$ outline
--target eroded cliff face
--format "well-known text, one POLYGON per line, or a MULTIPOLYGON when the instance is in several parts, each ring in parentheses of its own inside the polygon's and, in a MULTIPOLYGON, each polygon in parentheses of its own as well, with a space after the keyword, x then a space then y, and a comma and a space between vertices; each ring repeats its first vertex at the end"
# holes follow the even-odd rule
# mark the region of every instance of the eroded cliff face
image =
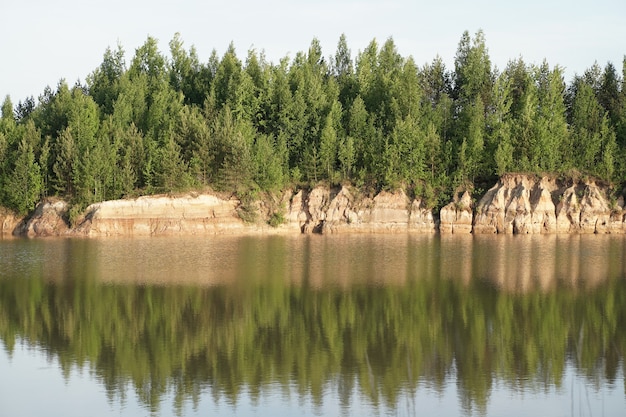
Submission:
POLYGON ((611 205, 606 188, 598 186, 594 181, 564 183, 552 178, 535 178, 523 175, 506 175, 485 194, 477 205, 472 232, 477 234, 492 233, 515 234, 566 233, 621 233, 625 232, 624 217, 624 204, 622 199, 611 205))
POLYGON ((67 220, 66 222, 69 206, 65 201, 57 200, 59 201, 44 201, 37 206, 34 212, 29 218, 25 219, 14 229, 13 233, 17 235, 33 237, 59 236, 69 234, 71 231, 67 220))
POLYGON ((90 236, 112 236, 117 235, 134 236, 185 234, 235 233, 244 229, 245 225, 237 213, 237 208, 240 204, 239 200, 234 199, 223 199, 215 195, 207 194, 189 194, 176 197, 164 196, 148 196, 135 199, 107 201, 91 205, 87 208, 85 218, 74 230, 75 234, 90 236))
POLYGON ((0 208, 0 235, 10 235, 14 233, 20 223, 23 219, 10 212, 0 208))
POLYGON ((472 232, 473 210, 473 205, 471 197, 467 191, 462 194, 460 198, 455 198, 455 200, 441 209, 440 214, 440 222, 439 231, 444 234, 468 234, 472 232))
POLYGON ((527 176, 520 175, 518 176, 505 176, 493 187, 486 193, 477 205, 473 231, 478 234, 495 233, 511 234, 544 233, 552 233, 557 231, 556 220, 556 209, 553 199, 553 193, 558 190, 555 182, 546 178, 536 182, 527 176))
POLYGON ((330 189, 326 187, 316 187, 310 190, 300 190, 296 192, 286 192, 276 204, 284 214, 285 222, 273 228, 267 224, 271 211, 264 202, 253 203, 259 215, 257 223, 244 222, 240 217, 241 202, 235 198, 225 199, 210 194, 188 195, 174 198, 166 196, 143 197, 132 200, 109 201, 92 205, 87 210, 84 220, 70 233, 87 236, 197 234, 258 233, 289 233, 404 232, 433 233, 438 229, 431 210, 425 208, 420 200, 410 200, 402 190, 394 193, 383 192, 373 197, 355 197, 349 187, 330 189))
POLYGON ((432 233, 436 232, 436 223, 431 210, 426 208, 420 200, 410 200, 402 190, 392 193, 383 191, 373 197, 367 196, 355 196, 348 186, 331 190, 325 187, 317 187, 308 192, 301 190, 292 197, 288 210, 287 219, 289 223, 295 223, 303 233, 317 232, 322 233, 376 233, 403 232, 432 233))
POLYGON ((108 201, 89 206, 75 227, 71 228, 67 222, 68 204, 62 201, 47 201, 40 204, 29 218, 24 219, 5 213, 0 216, 2 232, 28 236, 134 236, 188 234, 304 233, 395 233, 400 232, 456 234, 485 233, 518 234, 563 233, 626 233, 626 212, 623 198, 610 202, 607 189, 592 182, 561 182, 552 178, 537 178, 524 175, 506 175, 475 204, 467 191, 441 209, 439 218, 419 199, 411 199, 402 191, 389 192, 383 191, 373 196, 365 195, 347 186, 334 188, 318 187, 308 190, 288 191, 270 201, 259 200, 244 207, 238 198, 219 196, 211 193, 199 194, 193 193, 175 197, 162 195, 141 197, 136 199, 108 201), (241 213, 251 207, 256 211, 257 219, 253 222, 243 222, 241 213), (285 222, 274 228, 267 223, 275 213, 282 213, 285 222))
POLYGON ((59 236, 70 232, 69 226, 66 220, 69 206, 66 202, 59 200, 48 200, 48 199, 38 204, 33 213, 27 217, 21 217, 8 211, 0 210, 0 236, 5 236, 9 235, 32 237, 59 236))

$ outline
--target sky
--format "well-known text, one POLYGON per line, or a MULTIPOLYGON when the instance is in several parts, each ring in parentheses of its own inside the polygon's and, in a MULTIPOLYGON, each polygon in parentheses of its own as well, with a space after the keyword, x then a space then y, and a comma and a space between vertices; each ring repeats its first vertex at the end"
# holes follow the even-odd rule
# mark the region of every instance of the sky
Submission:
POLYGON ((380 45, 392 36, 401 56, 413 56, 418 66, 430 62, 439 55, 449 69, 453 69, 454 56, 462 33, 467 30, 472 36, 481 28, 484 33, 492 64, 502 70, 511 59, 522 57, 525 62, 539 64, 545 59, 552 66, 558 65, 564 68, 567 83, 576 74, 581 74, 596 62, 603 68, 610 60, 620 74, 626 49, 626 0, 528 0, 524 1, 452 0, 445 1, 395 0, 384 1, 366 0, 267 0, 263 2, 252 0, 106 0, 0 0, 0 100, 9 95, 14 105, 30 96, 39 97, 47 86, 55 88, 62 78, 72 85, 79 80, 83 82, 100 64, 107 47, 123 46, 127 64, 149 35, 156 38, 162 53, 168 54, 170 41, 178 31, 186 49, 194 45, 202 62, 207 62, 214 48, 221 57, 232 41, 240 58, 244 60, 250 48, 263 53, 270 62, 276 63, 285 56, 292 58, 300 51, 306 51, 314 38, 319 39, 325 57, 334 56, 340 35, 345 34, 353 58, 375 38, 380 45))

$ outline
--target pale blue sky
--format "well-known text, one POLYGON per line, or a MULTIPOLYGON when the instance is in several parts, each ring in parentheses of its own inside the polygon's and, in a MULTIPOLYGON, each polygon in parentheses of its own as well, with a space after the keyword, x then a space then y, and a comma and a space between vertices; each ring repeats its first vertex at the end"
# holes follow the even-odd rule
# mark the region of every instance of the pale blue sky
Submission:
POLYGON ((345 32, 353 57, 375 37, 380 43, 392 36, 402 56, 412 55, 420 66, 439 55, 451 69, 459 39, 465 29, 473 34, 481 27, 485 33, 492 63, 502 69, 509 60, 521 56, 529 63, 540 63, 545 57, 551 66, 558 64, 566 69, 566 82, 576 73, 580 74, 597 60, 602 67, 610 60, 621 73, 623 56, 626 52, 626 0, 566 1, 536 0, 517 1, 457 0, 444 1, 306 0, 230 1, 172 0, 0 0, 0 101, 9 93, 14 104, 30 95, 39 96, 47 85, 54 87, 62 77, 72 84, 78 79, 82 80, 101 63, 106 46, 115 47, 119 41, 126 51, 127 63, 148 35, 158 38, 161 52, 168 52, 168 42, 179 31, 186 47, 195 45, 201 60, 206 63, 213 48, 221 55, 232 40, 241 59, 251 49, 264 50, 268 59, 274 63, 286 55, 293 57, 296 52, 306 50, 314 36, 320 40, 325 56, 334 55, 340 34, 345 32))

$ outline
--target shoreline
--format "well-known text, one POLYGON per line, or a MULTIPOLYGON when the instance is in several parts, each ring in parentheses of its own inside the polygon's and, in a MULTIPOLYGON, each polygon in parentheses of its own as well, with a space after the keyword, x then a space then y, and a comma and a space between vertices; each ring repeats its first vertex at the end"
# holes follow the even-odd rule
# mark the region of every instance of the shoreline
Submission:
POLYGON ((373 196, 362 195, 355 188, 347 186, 332 188, 320 186, 296 191, 288 190, 270 202, 258 200, 246 204, 234 197, 221 197, 214 193, 189 193, 177 196, 156 195, 127 199, 106 201, 90 205, 71 227, 68 222, 69 204, 61 200, 47 200, 40 203, 31 215, 21 219, 7 212, 0 215, 2 235, 34 237, 59 236, 94 237, 121 236, 200 235, 271 235, 320 233, 324 234, 347 233, 482 234, 626 234, 626 214, 623 197, 612 201, 607 187, 590 180, 578 182, 511 174, 504 176, 475 203, 467 192, 458 195, 437 214, 425 206, 423 200, 409 198, 403 190, 381 192, 373 196))

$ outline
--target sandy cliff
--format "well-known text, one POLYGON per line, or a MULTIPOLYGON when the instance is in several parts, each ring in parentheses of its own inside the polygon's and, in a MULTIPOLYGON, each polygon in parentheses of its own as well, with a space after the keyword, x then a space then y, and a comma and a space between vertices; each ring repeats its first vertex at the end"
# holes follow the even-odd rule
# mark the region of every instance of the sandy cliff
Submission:
POLYGON ((455 198, 455 200, 441 209, 440 214, 440 222, 439 231, 444 234, 452 233, 453 234, 468 234, 472 232, 473 210, 473 205, 471 197, 468 192, 464 192, 460 198, 455 198))
POLYGON ((93 236, 128 235, 161 235, 184 234, 225 233, 241 231, 246 225, 239 217, 236 210, 239 204, 239 200, 233 199, 224 199, 208 194, 190 194, 176 197, 164 196, 148 196, 135 199, 107 201, 91 205, 87 208, 85 218, 74 231, 78 234, 93 236))
POLYGON ((547 177, 538 178, 522 175, 506 175, 485 194, 477 205, 474 218, 473 232, 478 234, 491 233, 516 234, 567 233, 621 233, 625 232, 623 198, 611 204, 607 188, 597 185, 594 181, 566 182, 547 177))
POLYGON ((260 200, 246 206, 246 211, 253 207, 257 214, 255 222, 243 222, 241 214, 244 207, 236 197, 222 197, 209 193, 200 194, 192 193, 176 197, 161 195, 102 202, 89 206, 75 227, 71 228, 67 222, 68 204, 61 201, 46 201, 41 203, 30 217, 22 219, 8 213, 0 214, 1 233, 28 236, 124 236, 192 234, 303 233, 395 233, 400 232, 458 234, 620 233, 626 233, 624 199, 610 200, 607 188, 592 181, 578 182, 519 175, 505 175, 476 204, 467 192, 456 196, 454 201, 442 208, 438 217, 419 199, 411 199, 401 190, 393 192, 383 191, 371 196, 347 186, 333 188, 319 187, 286 192, 270 201, 260 200), (269 226, 269 219, 278 212, 284 220, 278 227, 269 226))
POLYGON ((56 201, 46 200, 39 204, 31 216, 21 221, 13 230, 13 234, 31 237, 35 237, 58 236, 70 233, 70 227, 66 220, 69 206, 66 202, 60 200, 56 201))
POLYGON ((33 214, 26 219, 18 218, 7 213, 1 217, 3 234, 12 234, 32 237, 39 236, 136 236, 214 234, 287 233, 343 233, 402 232, 433 233, 437 231, 436 222, 431 210, 426 208, 420 200, 409 199, 403 191, 378 193, 374 197, 358 195, 349 187, 331 188, 319 186, 309 190, 288 191, 270 203, 261 200, 247 205, 256 211, 256 222, 246 222, 241 219, 242 202, 236 198, 221 197, 211 193, 201 194, 192 193, 176 197, 161 195, 101 202, 89 206, 74 228, 68 225, 68 204, 62 201, 46 201, 39 204, 33 214), (268 224, 272 214, 277 212, 283 214, 284 222, 275 228, 268 224))
POLYGON ((330 190, 325 187, 317 187, 308 192, 301 190, 292 198, 287 217, 288 223, 296 224, 302 232, 339 233, 403 232, 434 233, 436 229, 436 224, 431 210, 425 208, 420 200, 410 200, 402 190, 392 193, 383 191, 373 197, 367 196, 360 196, 356 197, 349 187, 344 187, 330 190))
POLYGON ((11 235, 17 228, 20 223, 23 219, 10 212, 0 208, 0 236, 5 235, 11 235))
POLYGON ((394 193, 383 192, 372 198, 366 197, 356 199, 348 187, 333 189, 325 187, 316 187, 311 190, 302 190, 286 193, 278 203, 280 212, 285 212, 285 223, 273 228, 266 223, 271 213, 261 201, 254 205, 259 213, 257 222, 247 223, 238 216, 241 202, 235 198, 225 199, 209 194, 187 195, 174 198, 166 196, 143 197, 132 200, 109 201, 92 205, 87 210, 84 221, 72 233, 90 236, 134 235, 257 233, 329 233, 352 232, 386 232, 403 231, 436 232, 435 222, 430 210, 424 209, 419 201, 412 201, 401 191, 394 193))

